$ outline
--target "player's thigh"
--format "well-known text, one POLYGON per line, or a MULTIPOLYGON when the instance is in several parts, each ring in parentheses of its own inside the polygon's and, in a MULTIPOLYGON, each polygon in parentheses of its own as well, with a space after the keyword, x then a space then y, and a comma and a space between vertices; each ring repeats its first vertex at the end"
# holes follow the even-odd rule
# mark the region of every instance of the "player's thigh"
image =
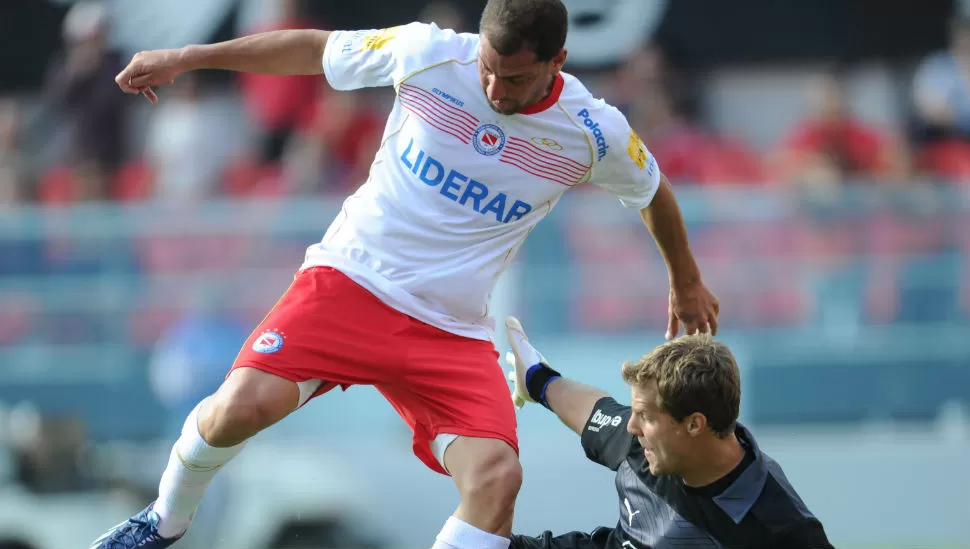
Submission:
POLYGON ((606 549, 605 539, 601 540, 583 532, 572 532, 556 536, 550 531, 546 531, 538 536, 511 535, 510 549, 606 549))

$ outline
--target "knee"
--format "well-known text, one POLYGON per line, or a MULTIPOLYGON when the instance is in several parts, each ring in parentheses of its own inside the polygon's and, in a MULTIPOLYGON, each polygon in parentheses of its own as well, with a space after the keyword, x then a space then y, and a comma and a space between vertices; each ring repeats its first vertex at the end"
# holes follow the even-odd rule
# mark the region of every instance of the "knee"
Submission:
POLYGON ((518 457, 512 448, 503 443, 495 448, 478 454, 477 458, 465 474, 461 482, 463 499, 494 505, 503 508, 510 507, 514 502, 522 483, 523 473, 518 457))

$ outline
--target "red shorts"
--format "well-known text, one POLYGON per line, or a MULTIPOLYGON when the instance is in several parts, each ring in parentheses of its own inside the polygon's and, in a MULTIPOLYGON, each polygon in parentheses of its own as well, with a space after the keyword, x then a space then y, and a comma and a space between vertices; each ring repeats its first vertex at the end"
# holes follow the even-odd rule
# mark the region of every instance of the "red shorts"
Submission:
POLYGON ((298 383, 315 378, 325 382, 312 396, 318 396, 339 385, 345 389, 352 385, 373 385, 381 392, 413 431, 413 451, 431 470, 448 475, 432 452, 430 444, 439 434, 501 439, 518 451, 515 414, 508 385, 498 361, 498 354, 491 342, 459 336, 424 323, 392 308, 339 271, 328 267, 312 267, 296 273, 292 284, 248 339, 231 368, 253 367, 298 383))

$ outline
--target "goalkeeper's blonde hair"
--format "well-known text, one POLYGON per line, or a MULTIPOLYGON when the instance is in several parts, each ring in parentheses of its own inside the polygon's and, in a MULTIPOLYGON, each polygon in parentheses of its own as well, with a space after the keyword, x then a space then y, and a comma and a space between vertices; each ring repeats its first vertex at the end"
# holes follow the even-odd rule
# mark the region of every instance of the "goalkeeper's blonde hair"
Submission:
POLYGON ((718 436, 724 437, 732 433, 739 415, 741 387, 739 370, 733 354, 725 344, 715 340, 708 334, 684 335, 659 346, 635 362, 622 365, 622 376, 629 385, 642 386, 652 381, 657 382, 660 408, 679 422, 694 413, 704 414, 710 427, 718 436))

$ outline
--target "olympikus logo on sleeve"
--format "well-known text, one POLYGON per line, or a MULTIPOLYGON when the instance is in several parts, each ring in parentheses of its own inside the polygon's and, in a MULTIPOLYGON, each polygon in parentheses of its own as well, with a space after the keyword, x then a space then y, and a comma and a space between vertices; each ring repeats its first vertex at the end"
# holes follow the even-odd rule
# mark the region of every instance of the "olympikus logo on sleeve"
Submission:
POLYGON ((598 432, 605 427, 617 427, 621 424, 623 420, 622 416, 614 416, 603 414, 601 410, 597 409, 589 421, 588 430, 594 432, 598 432))
POLYGON ((597 161, 601 161, 605 156, 609 147, 600 125, 591 118, 591 115, 587 109, 582 109, 578 114, 579 117, 583 119, 583 122, 595 139, 597 148, 597 161))
POLYGON ((431 92, 437 95, 459 107, 464 107, 464 102, 437 88, 433 88, 431 92))
POLYGON ((369 31, 361 30, 351 32, 342 45, 341 52, 343 54, 349 54, 357 51, 356 42, 367 35, 369 31))

